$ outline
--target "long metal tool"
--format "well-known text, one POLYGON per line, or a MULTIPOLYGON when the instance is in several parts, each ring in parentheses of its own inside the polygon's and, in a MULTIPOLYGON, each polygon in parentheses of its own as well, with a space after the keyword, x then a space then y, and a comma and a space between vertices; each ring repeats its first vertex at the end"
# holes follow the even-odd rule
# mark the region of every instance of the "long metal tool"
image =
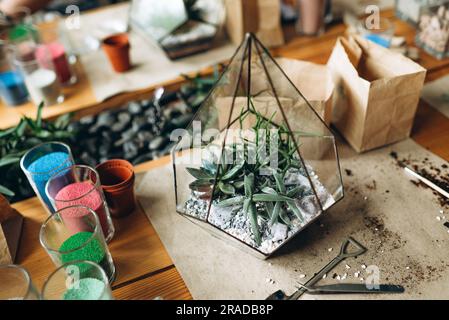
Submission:
POLYGON ((443 189, 428 179, 422 176, 421 175, 410 168, 406 166, 405 165, 404 169, 406 172, 419 180, 434 190, 438 192, 444 196, 449 199, 449 191, 443 189))
POLYGON ((307 287, 304 285, 299 285, 306 290, 308 294, 339 294, 360 293, 364 294, 393 293, 402 293, 405 291, 403 287, 399 285, 381 284, 377 286, 369 287, 365 284, 359 283, 339 283, 335 284, 331 284, 321 286, 307 287))
MULTIPOLYGON (((339 254, 331 261, 325 266, 308 281, 303 285, 307 287, 311 287, 324 277, 324 275, 328 273, 340 263, 347 258, 352 257, 356 257, 366 252, 367 249, 353 238, 349 237, 350 238, 345 239, 341 246, 339 254), (349 252, 348 248, 350 244, 354 246, 356 250, 352 252, 349 252)), ((267 300, 298 300, 303 294, 307 292, 307 289, 299 288, 296 292, 289 296, 285 294, 282 290, 278 290, 265 299, 267 300)))

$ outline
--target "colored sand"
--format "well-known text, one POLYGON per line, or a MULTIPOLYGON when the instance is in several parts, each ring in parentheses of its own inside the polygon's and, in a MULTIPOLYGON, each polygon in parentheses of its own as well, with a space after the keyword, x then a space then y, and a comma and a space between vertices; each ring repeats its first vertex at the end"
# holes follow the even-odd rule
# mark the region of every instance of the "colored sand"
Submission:
POLYGON ((47 206, 48 208, 52 208, 51 202, 46 195, 45 190, 45 186, 47 182, 52 176, 55 172, 63 169, 73 165, 68 154, 64 152, 53 152, 45 155, 39 158, 30 164, 26 169, 30 172, 31 178, 34 182, 36 186, 37 191, 47 206))
POLYGON ((65 53, 65 50, 62 44, 55 42, 39 46, 36 51, 36 58, 43 66, 47 67, 49 61, 48 57, 50 58, 55 71, 61 83, 65 83, 69 81, 71 77, 70 67, 65 53))
MULTIPOLYGON (((107 219, 103 201, 101 195, 95 188, 94 184, 88 180, 83 182, 77 182, 67 185, 58 192, 55 197, 55 205, 58 210, 68 206, 81 205, 85 206, 93 210, 99 218, 103 231, 106 236, 109 234, 107 219)), ((72 210, 68 209, 69 210, 64 212, 64 218, 67 217, 74 218, 80 216, 76 209, 72 210)), ((79 219, 72 219, 71 221, 73 228, 77 228, 76 223, 78 222, 79 231, 82 230, 83 221, 79 219)))
POLYGON ((105 289, 105 286, 103 282, 97 279, 93 278, 85 278, 77 281, 73 283, 72 288, 69 289, 64 293, 63 298, 65 300, 101 300, 105 289))
POLYGON ((0 74, 0 93, 3 99, 7 104, 12 106, 19 105, 27 101, 28 96, 28 92, 23 81, 22 77, 17 73, 13 71, 7 71, 0 74))
MULTIPOLYGON (((59 249, 61 253, 61 260, 63 264, 73 261, 80 260, 86 260, 94 262, 101 265, 104 263, 105 255, 105 251, 96 237, 88 241, 93 235, 91 232, 79 232, 66 239, 59 249)), ((86 264, 80 264, 80 274, 82 274, 89 271, 91 267, 86 264)))

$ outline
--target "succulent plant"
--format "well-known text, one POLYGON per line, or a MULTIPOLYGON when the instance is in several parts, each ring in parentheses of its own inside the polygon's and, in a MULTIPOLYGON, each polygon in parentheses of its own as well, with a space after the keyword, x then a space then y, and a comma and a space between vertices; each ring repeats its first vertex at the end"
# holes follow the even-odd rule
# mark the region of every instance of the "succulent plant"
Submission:
POLYGON ((294 214, 301 221, 305 220, 295 201, 295 200, 303 194, 303 188, 299 186, 286 186, 284 180, 287 172, 292 169, 302 171, 302 166, 295 154, 297 150, 292 135, 284 125, 277 126, 272 123, 275 112, 269 120, 252 107, 249 112, 242 111, 239 118, 241 132, 243 128, 243 122, 249 114, 253 114, 256 120, 251 129, 254 135, 254 139, 249 139, 240 135, 240 141, 225 146, 219 160, 217 155, 211 159, 203 160, 200 168, 187 168, 188 172, 196 179, 189 186, 192 191, 209 192, 212 199, 218 199, 216 205, 220 207, 240 206, 249 219, 255 242, 260 246, 261 236, 258 224, 258 218, 268 219, 270 226, 278 222, 291 226, 291 222, 287 212, 294 214), (272 134, 276 135, 277 140, 278 165, 276 169, 270 167, 270 157, 259 157, 259 151, 265 148, 269 153, 272 134), (236 159, 232 165, 225 160, 227 156, 236 159), (272 174, 266 175, 260 175, 261 168, 272 174), (256 154, 255 161, 248 161, 251 154, 256 154))

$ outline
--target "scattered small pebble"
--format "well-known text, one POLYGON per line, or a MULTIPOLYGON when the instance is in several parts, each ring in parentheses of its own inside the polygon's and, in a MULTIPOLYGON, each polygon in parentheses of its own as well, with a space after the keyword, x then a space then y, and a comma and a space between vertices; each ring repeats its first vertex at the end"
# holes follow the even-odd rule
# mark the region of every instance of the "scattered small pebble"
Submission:
POLYGON ((442 214, 445 212, 442 210, 439 211, 441 215, 442 214))
POLYGON ((347 273, 345 273, 341 276, 341 280, 345 280, 347 277, 347 273))
POLYGON ((359 277, 360 273, 360 271, 357 271, 354 273, 354 277, 357 278, 359 277))
POLYGON ((410 270, 410 266, 409 268, 407 265, 406 270, 410 270))
POLYGON ((322 278, 322 279, 326 279, 327 278, 327 274, 324 274, 322 278))
POLYGON ((341 280, 341 276, 339 275, 337 275, 336 279, 339 280, 341 280))
POLYGON ((436 219, 437 221, 441 221, 441 217, 439 216, 437 216, 436 219))
POLYGON ((333 248, 328 248, 328 252, 332 252, 333 250, 333 248))
POLYGON ((366 195, 364 198, 365 202, 368 198, 366 195))
POLYGON ((364 264, 362 264, 361 267, 362 269, 366 269, 368 267, 364 264))
POLYGON ((351 268, 347 263, 345 266, 346 269, 350 269, 351 268))
POLYGON ((362 278, 361 276, 360 281, 363 282, 364 280, 363 276, 362 278))
POLYGON ((301 279, 305 278, 307 276, 304 274, 300 274, 299 277, 301 279))

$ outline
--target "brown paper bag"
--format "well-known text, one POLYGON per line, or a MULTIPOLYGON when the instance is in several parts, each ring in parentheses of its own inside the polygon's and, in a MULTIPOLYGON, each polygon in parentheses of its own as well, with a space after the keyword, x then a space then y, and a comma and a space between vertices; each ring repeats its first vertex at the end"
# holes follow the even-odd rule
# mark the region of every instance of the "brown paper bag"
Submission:
POLYGON ((277 58, 276 61, 292 82, 304 96, 327 125, 330 125, 332 113, 332 100, 334 88, 334 85, 331 74, 327 66, 304 61, 286 58, 277 58))
POLYGON ((226 26, 227 32, 232 42, 238 45, 242 42, 246 33, 249 32, 255 33, 261 42, 268 47, 273 47, 283 45, 284 41, 280 18, 280 4, 279 0, 225 0, 226 16, 226 26))
POLYGON ((328 61, 328 65, 335 83, 336 89, 332 121, 353 148, 358 152, 362 152, 401 140, 409 137, 424 81, 426 72, 424 68, 400 54, 391 51, 355 35, 355 37, 339 38, 328 61))
POLYGON ((23 221, 23 218, 17 211, 10 207, 9 203, 0 193, 0 265, 5 264, 10 264, 14 263, 19 243, 23 221))

